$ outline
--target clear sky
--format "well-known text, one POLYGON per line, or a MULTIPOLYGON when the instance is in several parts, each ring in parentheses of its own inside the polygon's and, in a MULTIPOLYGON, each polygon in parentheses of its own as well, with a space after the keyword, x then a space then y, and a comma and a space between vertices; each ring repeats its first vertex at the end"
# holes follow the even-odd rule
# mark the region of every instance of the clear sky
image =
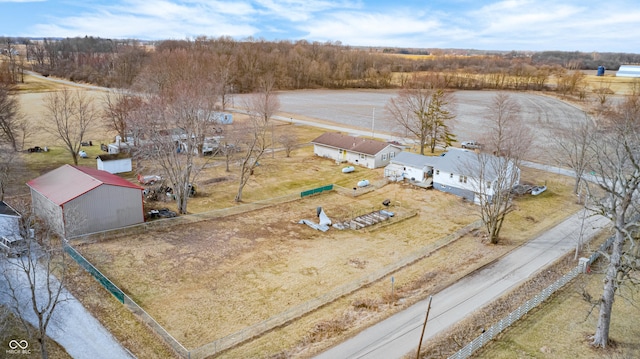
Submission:
POLYGON ((106 38, 133 38, 145 40, 176 39, 191 39, 201 35, 209 37, 229 36, 239 41, 249 37, 268 40, 340 41, 343 45, 362 46, 384 46, 422 48, 457 48, 491 50, 543 50, 617 52, 640 53, 640 0, 612 0, 606 1, 576 0, 327 0, 0 0, 0 36, 61 37, 91 36, 106 38))

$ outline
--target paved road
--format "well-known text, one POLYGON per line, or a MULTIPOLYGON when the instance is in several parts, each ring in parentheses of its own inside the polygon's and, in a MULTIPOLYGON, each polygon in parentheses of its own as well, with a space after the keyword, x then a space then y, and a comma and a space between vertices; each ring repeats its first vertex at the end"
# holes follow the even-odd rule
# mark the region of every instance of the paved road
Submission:
MULTIPOLYGON (((47 335, 58 343, 74 358, 109 359, 133 358, 106 329, 89 313, 75 297, 66 290, 62 291, 60 303, 56 309, 48 326, 47 335)), ((8 285, 5 279, 11 282, 16 290, 17 297, 20 298, 20 311, 28 322, 37 327, 37 318, 31 308, 31 297, 29 289, 29 283, 24 272, 18 269, 16 264, 20 259, 11 259, 0 261, 0 302, 14 308, 14 303, 8 295, 8 285)), ((45 272, 39 265, 36 274, 36 282, 40 284, 36 288, 36 293, 40 293, 38 301, 42 304, 46 298, 45 272)), ((52 282, 55 286, 59 282, 52 277, 52 282)))
MULTIPOLYGON (((581 211, 543 234, 498 260, 478 271, 473 273, 433 296, 432 306, 425 334, 425 342, 477 310, 490 303, 495 299, 526 280, 542 268, 550 264, 573 249, 579 237, 580 229, 584 219, 583 239, 589 239, 610 222, 602 216, 587 216, 581 211)), ((427 300, 420 302, 397 314, 363 331, 354 337, 315 357, 319 359, 364 358, 372 359, 377 358, 383 359, 400 358, 417 348, 427 307, 427 300)))

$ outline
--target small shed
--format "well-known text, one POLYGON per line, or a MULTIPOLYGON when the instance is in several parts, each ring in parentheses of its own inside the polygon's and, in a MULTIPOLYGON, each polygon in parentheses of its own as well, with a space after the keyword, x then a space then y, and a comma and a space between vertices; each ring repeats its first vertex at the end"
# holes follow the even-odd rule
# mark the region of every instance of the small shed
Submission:
POLYGON ((20 236, 20 221, 21 215, 14 209, 6 203, 4 201, 0 201, 0 236, 20 236))
POLYGON ((51 225, 52 229, 64 236, 69 237, 119 228, 144 222, 143 188, 118 176, 105 171, 81 166, 64 165, 28 182, 31 192, 33 213, 51 225))
POLYGON ((120 173, 128 172, 132 171, 132 160, 130 155, 123 153, 118 153, 116 154, 106 154, 97 156, 97 169, 100 170, 106 171, 113 174, 120 173))

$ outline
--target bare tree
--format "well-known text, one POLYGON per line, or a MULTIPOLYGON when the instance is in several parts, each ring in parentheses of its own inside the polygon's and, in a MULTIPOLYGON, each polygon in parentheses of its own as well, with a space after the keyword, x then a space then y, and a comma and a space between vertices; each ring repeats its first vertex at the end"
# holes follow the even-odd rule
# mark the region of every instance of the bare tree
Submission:
POLYGON ((604 255, 608 262, 606 266, 603 291, 599 304, 598 322, 592 344, 597 347, 607 347, 609 340, 609 331, 611 323, 613 304, 616 291, 625 280, 632 280, 630 272, 640 270, 640 261, 637 238, 640 228, 640 96, 636 94, 627 98, 626 100, 608 120, 600 124, 597 137, 590 148, 595 153, 594 168, 597 174, 597 188, 605 193, 605 198, 598 198, 597 192, 588 186, 592 205, 597 212, 611 219, 614 231, 614 239, 609 252, 604 255))
POLYGON ((7 142, 14 151, 21 150, 26 137, 29 133, 29 125, 25 118, 19 111, 20 107, 18 101, 12 94, 12 87, 8 84, 0 83, 0 139, 7 142))
POLYGON ((280 104, 278 97, 274 90, 274 84, 273 79, 269 78, 261 81, 261 91, 250 96, 246 101, 245 106, 249 113, 249 122, 244 143, 246 147, 244 155, 240 161, 240 174, 238 190, 234 200, 237 202, 242 202, 242 192, 259 161, 265 152, 270 146, 271 139, 269 135, 270 123, 271 117, 279 110, 280 104))
POLYGON ((175 85, 171 96, 166 94, 150 97, 144 108, 137 112, 137 116, 144 116, 143 121, 139 118, 135 120, 136 126, 140 126, 146 139, 135 154, 138 158, 151 160, 158 164, 163 170, 164 178, 168 181, 172 189, 179 213, 186 214, 189 196, 193 193, 194 184, 197 176, 207 161, 195 161, 202 154, 203 146, 207 137, 212 134, 216 124, 217 118, 213 108, 214 97, 204 84, 181 83, 175 85))
POLYGON ((106 123, 107 128, 116 132, 124 142, 129 134, 129 125, 132 121, 133 113, 142 106, 142 100, 139 96, 123 91, 111 91, 104 98, 104 112, 103 116, 106 123))
POLYGON ((23 213, 20 235, 25 239, 24 252, 19 257, 3 259, 2 268, 5 284, 4 289, 11 303, 12 310, 17 313, 24 325, 25 329, 30 335, 34 334, 40 346, 41 358, 48 358, 47 337, 47 329, 60 305, 66 298, 63 294, 63 284, 66 274, 66 259, 60 243, 49 227, 36 220, 34 216, 26 209, 23 213), (35 317, 35 333, 31 334, 32 330, 26 318, 35 317), (34 236, 30 236, 33 230, 34 236))
POLYGON ((454 139, 450 126, 451 120, 455 118, 451 111, 453 104, 453 99, 449 93, 441 89, 406 88, 401 91, 397 97, 390 99, 385 107, 387 112, 393 117, 400 127, 413 136, 418 142, 420 149, 420 153, 424 154, 425 145, 429 147, 432 154, 435 150, 436 145, 440 144, 446 147, 451 145, 454 139))
POLYGON ((99 113, 94 104, 91 98, 81 91, 72 91, 66 88, 58 92, 52 92, 45 97, 45 115, 49 122, 44 126, 60 140, 64 143, 65 148, 71 156, 75 165, 77 165, 81 144, 85 139, 87 132, 95 126, 99 117, 99 113))
POLYGON ((594 152, 590 150, 596 136, 595 127, 595 122, 585 112, 585 120, 579 123, 572 123, 566 125, 559 124, 554 136, 550 136, 554 143, 557 155, 556 159, 560 165, 570 168, 575 172, 575 180, 573 190, 574 194, 578 195, 581 183, 585 174, 588 170, 595 154, 594 152))
POLYGON ((486 118, 488 122, 487 130, 482 137, 485 144, 484 150, 476 155, 476 160, 464 165, 473 174, 474 180, 472 184, 478 197, 478 209, 491 244, 497 244, 502 226, 507 215, 514 210, 511 192, 514 186, 519 183, 520 177, 519 167, 522 159, 526 156, 531 146, 532 140, 529 132, 523 124, 519 115, 519 107, 513 99, 504 93, 498 93, 487 108, 486 118))
POLYGON ((293 149, 294 149, 298 142, 298 138, 294 133, 287 131, 285 131, 278 136, 278 142, 283 146, 286 156, 286 157, 290 157, 290 155, 293 149))

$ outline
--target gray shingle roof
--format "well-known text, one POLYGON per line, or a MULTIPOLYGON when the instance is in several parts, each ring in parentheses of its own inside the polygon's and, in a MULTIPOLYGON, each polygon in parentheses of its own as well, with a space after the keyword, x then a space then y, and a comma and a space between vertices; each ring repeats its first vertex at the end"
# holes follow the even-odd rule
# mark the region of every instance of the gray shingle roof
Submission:
POLYGON ((344 149, 353 152, 371 155, 375 155, 390 145, 398 148, 402 147, 393 144, 351 136, 339 133, 326 132, 310 142, 314 144, 318 144, 339 149, 344 149))

